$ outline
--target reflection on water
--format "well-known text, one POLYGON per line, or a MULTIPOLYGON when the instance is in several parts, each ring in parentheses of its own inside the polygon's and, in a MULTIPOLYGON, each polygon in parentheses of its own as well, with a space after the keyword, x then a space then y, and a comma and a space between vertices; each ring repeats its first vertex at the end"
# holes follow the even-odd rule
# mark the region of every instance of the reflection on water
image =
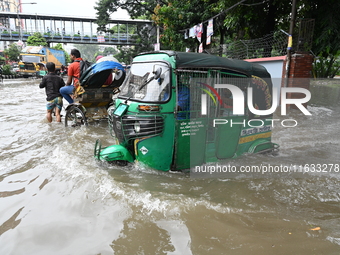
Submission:
MULTIPOLYGON (((0 254, 243 254, 340 254, 340 232, 339 227, 340 206, 339 173, 311 174, 303 178, 226 178, 190 178, 188 174, 158 172, 138 164, 121 167, 96 163, 92 156, 95 140, 99 138, 106 144, 114 144, 114 139, 110 137, 105 120, 79 129, 67 128, 57 123, 48 124, 45 120, 45 92, 39 89, 36 81, 25 81, 0 86, 0 162, 0 254)), ((340 123, 339 108, 331 106, 308 107, 313 116, 303 116, 297 111, 292 111, 287 117, 296 119, 300 125, 294 128, 274 127, 273 142, 280 144, 279 155, 245 155, 229 162, 237 165, 339 163, 339 142, 338 127, 340 123)))

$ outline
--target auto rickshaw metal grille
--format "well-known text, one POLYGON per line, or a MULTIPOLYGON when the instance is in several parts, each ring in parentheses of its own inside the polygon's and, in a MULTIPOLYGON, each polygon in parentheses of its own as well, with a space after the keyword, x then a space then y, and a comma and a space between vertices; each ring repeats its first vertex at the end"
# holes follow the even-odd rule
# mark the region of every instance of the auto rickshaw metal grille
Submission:
POLYGON ((137 138, 153 136, 159 135, 163 132, 164 128, 164 117, 157 115, 150 116, 132 115, 127 115, 120 117, 116 116, 112 114, 109 114, 109 124, 111 128, 111 135, 113 135, 112 130, 113 130, 115 135, 120 142, 126 141, 137 138))
POLYGON ((207 118, 218 118, 232 112, 232 103, 228 102, 227 98, 231 95, 226 95, 229 90, 223 89, 214 89, 215 84, 230 84, 239 87, 246 95, 246 89, 249 85, 249 78, 244 74, 226 70, 193 69, 176 69, 177 74, 178 94, 177 99, 178 103, 181 103, 180 86, 185 86, 190 92, 190 100, 187 101, 187 105, 181 108, 178 113, 181 117, 186 116, 183 119, 201 118, 202 105, 201 94, 209 94, 207 105, 207 118), (225 112, 224 108, 228 108, 229 110, 225 112), (218 101, 218 96, 221 99, 218 101))
POLYGON ((137 115, 133 116, 129 115, 127 116, 123 116, 121 120, 122 122, 122 128, 123 134, 126 140, 143 137, 152 136, 158 135, 162 133, 164 129, 164 121, 163 117, 155 115, 156 116, 141 116, 137 115))

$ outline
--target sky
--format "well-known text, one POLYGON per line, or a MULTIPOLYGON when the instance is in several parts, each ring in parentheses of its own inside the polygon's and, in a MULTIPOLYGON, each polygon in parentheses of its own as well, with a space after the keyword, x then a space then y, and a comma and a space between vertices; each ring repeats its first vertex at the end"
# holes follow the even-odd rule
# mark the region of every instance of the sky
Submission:
MULTIPOLYGON (((63 15, 68 16, 77 16, 94 18, 96 15, 96 11, 94 7, 99 0, 56 0, 52 1, 48 0, 22 0, 22 3, 36 2, 38 4, 22 4, 22 13, 35 14, 63 15)), ((121 10, 111 15, 111 19, 128 19, 129 17, 126 11, 121 10)))
MULTIPOLYGON (((22 0, 22 3, 36 2, 38 4, 22 4, 22 13, 33 14, 43 14, 52 15, 71 16, 76 17, 78 16, 82 17, 95 18, 96 14, 94 7, 99 0, 56 0, 52 1, 48 0, 22 0)), ((129 19, 128 13, 124 10, 119 10, 119 11, 111 15, 111 19, 129 19)), ((72 44, 68 44, 65 50, 69 51, 72 47, 72 44)), ((66 26, 66 33, 70 33, 67 30, 68 29, 66 26)), ((77 30, 80 28, 76 28, 77 30)))

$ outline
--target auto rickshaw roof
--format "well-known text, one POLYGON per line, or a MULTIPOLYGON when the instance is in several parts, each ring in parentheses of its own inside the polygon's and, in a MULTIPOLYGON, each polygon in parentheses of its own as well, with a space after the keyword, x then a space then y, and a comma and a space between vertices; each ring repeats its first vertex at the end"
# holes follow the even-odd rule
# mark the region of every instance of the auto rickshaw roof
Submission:
POLYGON ((139 54, 139 55, 152 54, 166 54, 170 57, 174 57, 176 64, 176 68, 209 68, 226 69, 236 71, 248 75, 248 76, 253 75, 265 78, 270 78, 270 74, 269 74, 264 66, 254 63, 247 62, 242 60, 226 58, 208 54, 202 53, 185 52, 167 51, 156 51, 154 52, 148 52, 139 54))

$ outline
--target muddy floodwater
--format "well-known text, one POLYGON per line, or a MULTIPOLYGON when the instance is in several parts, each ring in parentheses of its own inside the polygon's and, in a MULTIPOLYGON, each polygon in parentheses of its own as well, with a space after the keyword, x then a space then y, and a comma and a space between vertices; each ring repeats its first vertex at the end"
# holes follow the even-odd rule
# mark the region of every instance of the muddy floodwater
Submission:
POLYGON ((283 173, 278 176, 264 175, 251 178, 245 174, 231 178, 215 175, 203 178, 195 178, 189 174, 164 172, 149 169, 138 163, 122 167, 100 164, 93 159, 93 152, 96 139, 101 139, 105 145, 114 144, 106 120, 78 128, 65 128, 63 124, 47 123, 45 119, 45 92, 38 87, 39 80, 6 80, 0 86, 0 253, 7 255, 36 254, 49 255, 146 254, 213 255, 225 254, 236 255, 290 254, 309 255, 315 254, 340 255, 340 127, 340 108, 338 104, 307 106, 313 116, 305 116, 298 110, 289 112, 288 116, 275 115, 277 119, 294 118, 299 125, 291 128, 283 127, 279 122, 273 129, 272 141, 280 145, 279 155, 245 155, 224 163, 239 167, 244 166, 293 166, 322 164, 322 172, 310 171, 299 176, 283 173))

